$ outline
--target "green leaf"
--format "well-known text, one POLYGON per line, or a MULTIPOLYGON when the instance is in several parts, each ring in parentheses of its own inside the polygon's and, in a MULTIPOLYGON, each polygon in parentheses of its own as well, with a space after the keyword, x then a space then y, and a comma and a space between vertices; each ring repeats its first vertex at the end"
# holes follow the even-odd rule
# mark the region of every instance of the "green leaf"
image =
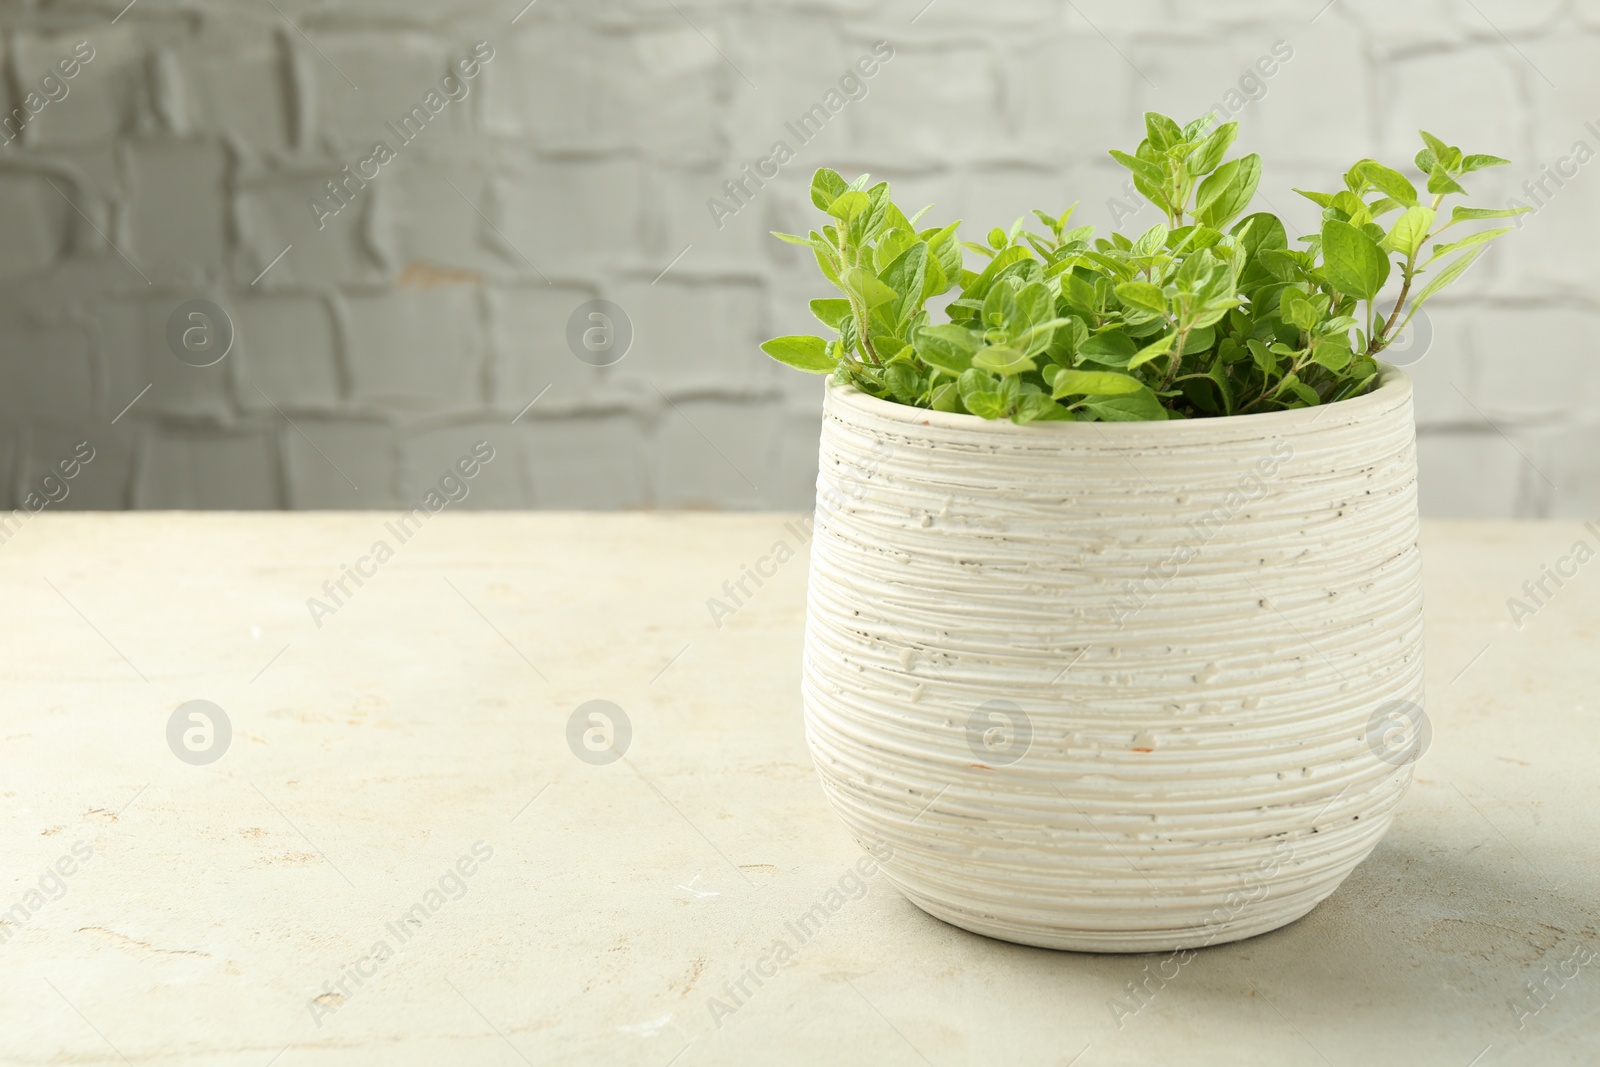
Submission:
POLYGON ((1215 342, 1215 328, 1210 325, 1193 328, 1186 338, 1182 355, 1189 355, 1208 351, 1215 342))
POLYGON ((1334 341, 1322 340, 1315 344, 1312 354, 1313 361, 1330 370, 1336 372, 1343 370, 1351 361, 1353 357, 1349 348, 1334 341))
POLYGON ((810 308, 814 316, 825 325, 835 330, 839 329, 841 323, 852 313, 848 299, 836 298, 828 299, 814 299, 810 301, 810 308))
POLYGON ((771 339, 761 344, 761 349, 775 360, 809 373, 829 373, 835 369, 837 361, 829 351, 829 342, 820 337, 804 335, 793 335, 771 339))
POLYGON ((1128 375, 1104 371, 1085 371, 1062 368, 1057 371, 1053 379, 1052 396, 1057 399, 1072 395, 1102 395, 1109 396, 1136 392, 1146 387, 1140 380, 1128 375))
POLYGON ((1384 196, 1371 202, 1367 206, 1368 213, 1374 219, 1379 218, 1390 211, 1400 209, 1403 205, 1392 197, 1384 196))
POLYGON ((1430 280, 1417 295, 1412 303, 1413 310, 1464 273, 1484 250, 1480 248, 1455 259, 1430 280))
POLYGON ((825 243, 820 237, 812 242, 814 257, 821 272, 831 283, 842 287, 838 272, 839 261, 832 251, 827 248, 825 243))
POLYGON ((1133 281, 1120 283, 1115 286, 1115 291, 1120 300, 1126 305, 1158 314, 1164 314, 1166 310, 1166 300, 1161 288, 1148 282, 1133 281))
POLYGON ((1324 221, 1322 233, 1323 272, 1337 292, 1370 300, 1380 291, 1390 272, 1390 261, 1385 253, 1369 235, 1348 223, 1329 218, 1324 221))
POLYGON ((1430 261, 1455 251, 1483 244, 1499 236, 1513 231, 1516 227, 1504 227, 1479 232, 1452 243, 1444 245, 1434 245, 1433 254, 1430 261))
POLYGON ((1208 288, 1222 268, 1222 263, 1210 251, 1201 251, 1185 258, 1173 280, 1174 284, 1181 293, 1198 295, 1208 288))
POLYGON ((1406 209, 1392 227, 1381 245, 1385 249, 1399 253, 1409 259, 1414 256, 1423 243, 1435 220, 1435 212, 1431 208, 1415 205, 1406 209))
POLYGON ((1070 307, 1092 313, 1096 311, 1098 306, 1094 285, 1073 273, 1069 272, 1061 275, 1060 288, 1061 297, 1070 307))
POLYGON ((1311 200, 1319 206, 1325 209, 1332 205, 1334 198, 1333 194, 1324 193, 1313 191, 1303 190, 1296 188, 1293 191, 1311 200))
POLYGON ((1205 138, 1185 160, 1185 168, 1191 176, 1198 177, 1210 173, 1220 165, 1227 150, 1235 141, 1238 131, 1238 122, 1229 122, 1218 127, 1205 138))
POLYGON ((916 333, 914 340, 917 353, 926 363, 954 376, 958 376, 971 367, 972 357, 982 346, 981 340, 965 327, 955 324, 943 324, 926 327, 916 333))
POLYGON ((1413 184, 1401 173, 1371 159, 1357 163, 1357 169, 1361 176, 1382 192, 1407 207, 1416 205, 1418 201, 1418 194, 1413 184))
POLYGON ((1183 140, 1183 131, 1172 118, 1153 111, 1144 114, 1147 137, 1153 147, 1163 152, 1183 140))
POLYGON ((973 414, 986 419, 996 419, 1006 416, 1005 401, 1000 393, 989 391, 977 391, 965 394, 962 398, 968 410, 973 414))
POLYGON ((1466 155, 1462 161, 1460 169, 1461 173, 1468 173, 1488 167, 1496 166, 1509 165, 1510 161, 1500 157, 1484 154, 1466 155))
POLYGON ((1530 205, 1517 208, 1496 209, 1488 208, 1476 208, 1461 206, 1457 206, 1452 208, 1451 222, 1514 217, 1534 210, 1530 205))
POLYGON ((930 400, 931 406, 934 410, 957 413, 964 412, 965 408, 961 400, 957 384, 953 382, 947 382, 938 386, 933 390, 930 400))
POLYGON ((872 345, 879 358, 886 364, 896 361, 911 362, 915 357, 915 350, 913 346, 893 336, 879 334, 872 337, 872 345))
POLYGON ((818 209, 826 211, 839 196, 849 190, 850 186, 836 171, 826 168, 821 168, 814 173, 811 188, 811 200, 818 209))
POLYGON ((904 404, 914 404, 921 396, 924 390, 924 384, 915 367, 906 362, 896 362, 888 366, 884 375, 886 383, 895 398, 904 404))
POLYGON ((1343 214, 1346 220, 1359 227, 1370 219, 1370 212, 1365 202, 1359 197, 1347 190, 1333 194, 1332 207, 1343 214))
POLYGON ((1234 413, 1235 403, 1235 396, 1227 368, 1223 360, 1219 358, 1210 368, 1207 375, 1217 386, 1223 401, 1224 413, 1230 415, 1234 413))
POLYGON ((1283 388, 1290 389, 1306 406, 1317 406, 1320 402, 1320 396, 1308 385, 1302 382, 1295 373, 1291 373, 1284 378, 1280 386, 1280 393, 1283 388))
POLYGON ((1262 341, 1250 337, 1246 343, 1256 365, 1264 374, 1269 375, 1275 373, 1277 365, 1277 358, 1262 341))
POLYGON ((1013 245, 995 255, 983 271, 963 290, 962 297, 982 297, 986 296, 996 277, 1006 268, 1019 261, 1034 259, 1032 252, 1024 246, 1013 245))
POLYGON ((1010 284, 1000 283, 992 286, 985 298, 980 320, 985 329, 1000 329, 1010 338, 1021 331, 1017 329, 1022 318, 1017 305, 1017 291, 1010 284))
POLYGON ((1050 398, 1039 392, 1024 392, 1017 404, 1017 409, 1011 416, 1013 422, 1020 425, 1050 417, 1053 412, 1061 410, 1050 398))
POLYGON ((1316 324, 1320 317, 1315 307, 1303 292, 1293 288, 1283 290, 1280 299, 1279 314, 1299 330, 1309 330, 1316 324))
POLYGON ((1136 354, 1138 347, 1121 329, 1116 328, 1089 336, 1079 347, 1079 355, 1087 360, 1109 366, 1126 367, 1129 360, 1136 354))
POLYGON ((1288 247, 1286 231, 1282 222, 1277 216, 1270 213, 1261 212, 1253 214, 1239 221, 1229 232, 1238 239, 1251 258, 1255 258, 1259 252, 1265 249, 1282 250, 1288 247))
POLYGON ((1133 243, 1132 251, 1133 255, 1141 258, 1150 256, 1159 251, 1164 247, 1169 235, 1169 228, 1164 224, 1159 222, 1133 243))
POLYGON ((1427 185, 1428 192, 1436 194, 1453 193, 1465 194, 1464 188, 1454 181, 1442 163, 1436 161, 1434 168, 1430 173, 1427 185))
POLYGON ((928 245, 918 240, 897 257, 881 274, 880 280, 899 295, 893 307, 895 324, 904 324, 921 308, 928 262, 928 245))
POLYGON ((840 286, 848 293, 853 296, 869 309, 898 300, 899 294, 881 281, 867 269, 857 266, 846 268, 840 278, 840 286))
POLYGON ((1261 161, 1258 154, 1252 153, 1223 164, 1201 183, 1198 193, 1195 217, 1198 222, 1216 229, 1222 229, 1246 208, 1254 195, 1260 179, 1261 161))
POLYGON ((1078 254, 1080 258, 1095 266, 1099 267, 1114 278, 1131 279, 1137 274, 1137 270, 1125 261, 1114 256, 1097 251, 1085 250, 1078 254))
POLYGON ((805 246, 811 246, 813 242, 812 238, 794 235, 776 231, 771 231, 772 235, 788 243, 805 246))
POLYGON ((1262 249, 1259 255, 1259 262, 1270 275, 1283 282, 1292 282, 1302 280, 1309 268, 1304 259, 1309 253, 1278 249, 1262 249))
POLYGON ((1005 345, 993 345, 982 349, 972 357, 972 366, 976 368, 1007 377, 1036 369, 1036 364, 1019 349, 1005 345))
POLYGON ((1085 402, 1084 406, 1104 421, 1164 421, 1167 417, 1167 412, 1154 392, 1147 387, 1141 387, 1140 391, 1100 399, 1096 397, 1085 402))
POLYGON ((847 223, 871 207, 871 198, 867 193, 858 191, 848 191, 837 197, 826 210, 831 215, 847 223))
POLYGON ((1052 321, 1055 314, 1055 297, 1052 287, 1042 282, 1032 282, 1023 286, 1016 294, 1016 302, 1022 325, 1025 331, 1031 331, 1052 321))
POLYGON ((1155 358, 1170 352, 1176 339, 1176 333, 1169 333, 1146 345, 1137 351, 1127 364, 1127 369, 1132 370, 1155 358))
POLYGON ((1126 167, 1137 177, 1152 185, 1160 185, 1165 182, 1166 176, 1161 167, 1151 162, 1118 150, 1111 150, 1109 153, 1113 158, 1126 167))

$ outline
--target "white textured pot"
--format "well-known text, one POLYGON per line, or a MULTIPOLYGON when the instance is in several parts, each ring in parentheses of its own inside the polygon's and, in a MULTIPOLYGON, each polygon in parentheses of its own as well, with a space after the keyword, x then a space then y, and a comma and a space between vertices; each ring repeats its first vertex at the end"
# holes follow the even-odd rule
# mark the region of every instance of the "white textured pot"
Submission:
POLYGON ((829 800, 862 845, 890 846, 887 877, 921 909, 968 930, 1024 944, 1091 951, 1156 951, 1218 943, 1269 931, 1299 918, 1329 895, 1379 841, 1409 780, 1422 720, 1421 596, 1411 384, 1393 369, 1369 395, 1318 409, 1157 423, 1052 423, 1023 426, 901 406, 830 384, 825 402, 803 678, 808 740, 829 800))

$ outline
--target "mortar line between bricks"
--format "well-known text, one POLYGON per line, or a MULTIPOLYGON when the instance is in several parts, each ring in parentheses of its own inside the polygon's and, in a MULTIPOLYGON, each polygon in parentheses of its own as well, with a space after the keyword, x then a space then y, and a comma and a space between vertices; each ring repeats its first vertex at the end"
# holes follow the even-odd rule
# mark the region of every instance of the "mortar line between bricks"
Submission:
POLYGON ((729 57, 702 31, 689 19, 673 0, 668 0, 668 2, 684 21, 702 37, 706 42, 751 88, 759 92, 759 89, 729 57))
POLYGON ((450 178, 444 177, 446 182, 479 216, 515 253, 549 285, 553 284, 549 278, 499 229, 477 205, 460 190, 450 178))
POLYGON ((110 421, 113 425, 135 405, 153 386, 153 382, 146 385, 132 401, 115 417, 110 421))
POLYGON ((327 455, 310 437, 293 422, 281 408, 256 385, 252 382, 252 388, 275 409, 296 432, 300 434, 323 459, 359 494, 359 488, 327 455))
POLYGON ((726 453, 689 418, 676 403, 669 398, 652 380, 650 385, 661 397, 676 412, 737 472, 751 487, 759 492, 760 488, 728 457, 726 453))
POLYGON ((686 245, 684 249, 652 280, 651 285, 655 284, 683 258, 692 247, 692 243, 686 245))
POLYGON ((511 421, 513 425, 524 415, 552 388, 554 383, 553 382, 546 385, 511 421))
POLYGON ((291 242, 262 270, 250 284, 252 286, 259 282, 264 275, 284 257, 293 246, 291 242))
POLYGON ((268 0, 268 2, 299 36, 322 58, 356 91, 360 91, 358 86, 319 48, 310 39, 289 17, 278 5, 274 0, 268 0))
POLYGON ((1551 88, 1560 91, 1558 86, 1546 76, 1542 70, 1524 53, 1514 44, 1498 26, 1489 19, 1473 0, 1467 0, 1468 4, 1501 39, 1504 43, 1530 66, 1551 88))
POLYGON ((45 175, 45 179, 87 224, 121 256, 136 273, 150 285, 154 285, 151 280, 89 217, 67 195, 52 179, 45 175))
POLYGON ((1532 461, 1500 427, 1483 412, 1453 381, 1450 385, 1474 411, 1514 450, 1543 481, 1553 489, 1559 490, 1553 481, 1536 465, 1532 461))
POLYGON ((1067 0, 1067 5, 1085 21, 1102 39, 1111 48, 1153 89, 1158 89, 1154 82, 1120 49, 1082 12, 1072 0, 1067 0))

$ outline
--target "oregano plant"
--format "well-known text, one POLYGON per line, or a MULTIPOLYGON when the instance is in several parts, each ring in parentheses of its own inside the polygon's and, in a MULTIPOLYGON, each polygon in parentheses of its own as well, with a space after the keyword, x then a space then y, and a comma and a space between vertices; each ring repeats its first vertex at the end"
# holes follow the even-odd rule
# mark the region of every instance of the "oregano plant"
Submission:
POLYGON ((1322 207, 1322 228, 1291 246, 1284 222, 1271 212, 1243 215, 1261 180, 1261 159, 1254 154, 1227 159, 1239 127, 1207 116, 1183 126, 1163 115, 1148 113, 1144 138, 1134 151, 1110 154, 1131 172, 1136 189, 1164 212, 1167 220, 1134 237, 1068 225, 1072 211, 1033 213, 1042 233, 1017 224, 988 231, 985 244, 957 239, 958 222, 918 228, 927 207, 909 217, 891 200, 889 185, 818 170, 810 198, 829 220, 805 236, 775 235, 811 249, 824 276, 843 295, 811 301, 812 312, 835 336, 780 336, 761 346, 776 360, 902 404, 1022 422, 1055 420, 1132 421, 1242 414, 1322 405, 1358 395, 1377 381, 1380 355, 1428 299, 1461 275, 1507 226, 1441 236, 1462 223, 1507 217, 1528 209, 1442 208, 1447 197, 1464 194, 1461 177, 1507 160, 1465 153, 1426 132, 1414 162, 1426 191, 1397 170, 1367 158, 1353 165, 1336 192, 1298 191, 1322 207), (948 296, 937 323, 927 303, 948 296), (963 250, 982 258, 978 271, 967 268, 963 250))

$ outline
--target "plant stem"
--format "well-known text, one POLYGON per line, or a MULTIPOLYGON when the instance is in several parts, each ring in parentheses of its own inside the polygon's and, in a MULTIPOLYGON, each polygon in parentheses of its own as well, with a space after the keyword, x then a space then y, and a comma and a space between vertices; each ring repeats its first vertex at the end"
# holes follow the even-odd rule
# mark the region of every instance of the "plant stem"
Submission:
MULTIPOLYGON (((1435 231, 1418 242, 1416 249, 1409 254, 1403 268, 1403 281, 1401 290, 1391 311, 1381 330, 1374 331, 1369 322, 1369 343, 1365 354, 1369 357, 1374 356, 1387 347, 1389 334, 1398 319, 1414 278, 1417 254, 1426 243, 1440 231, 1435 231)), ((1445 194, 1439 193, 1434 196, 1430 209, 1436 214, 1445 194)), ((1369 302, 1369 314, 1373 305, 1369 302)))
POLYGON ((1401 311, 1412 284, 1413 276, 1408 262, 1401 289, 1391 313, 1381 329, 1370 334, 1366 355, 1370 357, 1379 353, 1388 345, 1387 335, 1394 325, 1401 311))

